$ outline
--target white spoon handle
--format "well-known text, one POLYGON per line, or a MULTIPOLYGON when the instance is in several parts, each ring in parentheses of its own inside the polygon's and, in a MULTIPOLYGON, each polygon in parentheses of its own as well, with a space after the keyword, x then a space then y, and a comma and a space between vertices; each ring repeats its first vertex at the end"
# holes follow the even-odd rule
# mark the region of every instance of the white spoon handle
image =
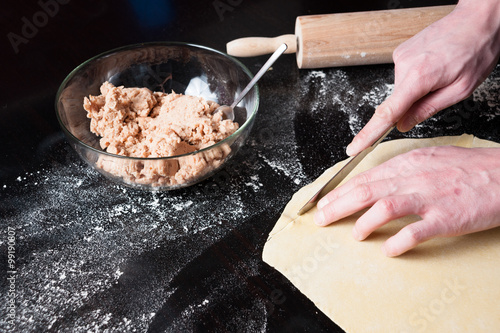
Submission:
POLYGON ((231 105, 231 107, 233 110, 236 106, 245 96, 250 90, 264 74, 275 61, 285 52, 287 48, 287 44, 283 43, 278 48, 271 56, 263 66, 252 79, 241 93, 237 97, 231 105))

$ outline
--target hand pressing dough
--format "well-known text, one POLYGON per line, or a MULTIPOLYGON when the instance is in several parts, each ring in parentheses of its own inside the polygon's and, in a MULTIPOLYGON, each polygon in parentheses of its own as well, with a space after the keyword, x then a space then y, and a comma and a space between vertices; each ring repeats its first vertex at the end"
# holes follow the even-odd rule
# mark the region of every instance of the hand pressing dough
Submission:
MULTIPOLYGON (((376 231, 363 242, 355 241, 351 235, 352 227, 359 214, 346 218, 327 227, 318 227, 313 223, 314 208, 302 216, 297 216, 297 211, 320 187, 344 165, 344 160, 328 170, 313 183, 303 188, 294 195, 270 234, 263 251, 263 260, 283 274, 322 311, 347 332, 491 332, 500 330, 500 228, 458 237, 433 239, 396 258, 385 257, 380 250, 383 242, 409 223, 416 221, 419 217, 407 217, 393 221, 376 231)), ((479 139, 469 135, 455 137, 442 137, 431 139, 403 139, 382 143, 353 170, 353 175, 373 167, 399 154, 421 147, 445 145, 468 147, 500 147, 500 144, 479 139)))

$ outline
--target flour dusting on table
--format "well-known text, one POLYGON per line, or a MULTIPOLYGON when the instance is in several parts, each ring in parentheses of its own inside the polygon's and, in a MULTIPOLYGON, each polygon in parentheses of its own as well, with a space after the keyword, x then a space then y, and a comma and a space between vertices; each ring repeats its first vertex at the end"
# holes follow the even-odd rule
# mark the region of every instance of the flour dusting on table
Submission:
MULTIPOLYGON (((305 95, 314 96, 310 112, 319 118, 326 112, 331 112, 331 108, 347 116, 347 123, 353 135, 357 134, 363 127, 369 119, 366 112, 360 112, 361 108, 369 108, 372 114, 376 107, 392 94, 394 89, 392 69, 381 70, 382 74, 373 75, 373 71, 367 71, 363 86, 359 86, 359 80, 353 80, 350 76, 357 76, 364 69, 342 68, 332 68, 320 70, 311 70, 306 73, 301 83, 301 89, 305 95), (386 78, 381 80, 381 76, 386 78)), ((480 122, 488 122, 500 115, 500 66, 496 66, 490 76, 473 92, 472 96, 441 112, 418 125, 408 134, 412 137, 421 137, 442 135, 443 130, 460 130, 473 117, 480 122)), ((337 127, 345 124, 336 124, 337 127)))
MULTIPOLYGON (((374 109, 388 97, 393 91, 394 85, 382 80, 373 80, 368 83, 372 85, 369 91, 361 93, 359 88, 352 81, 345 69, 337 69, 313 70, 307 74, 302 82, 304 92, 308 92, 313 86, 319 86, 315 94, 315 100, 311 106, 311 112, 316 113, 325 112, 329 106, 334 106, 348 117, 348 125, 352 133, 355 134, 364 126, 362 115, 358 112, 359 108, 369 106, 374 109)), ((341 126, 341 123, 336 126, 341 126)))
MULTIPOLYGON (((256 170, 247 169, 246 182, 230 185, 231 175, 223 179, 214 178, 184 191, 166 192, 147 192, 127 188, 107 182, 95 171, 82 162, 75 160, 76 156, 65 146, 57 154, 68 155, 70 159, 39 170, 19 175, 14 181, 16 188, 22 189, 18 194, 10 192, 14 184, 0 184, 0 189, 7 198, 4 205, 21 205, 22 209, 4 218, 6 225, 15 229, 17 249, 21 252, 26 242, 38 249, 26 255, 17 264, 16 282, 20 287, 17 291, 17 328, 28 332, 33 324, 41 331, 61 329, 68 318, 73 322, 72 331, 102 331, 110 327, 118 331, 145 331, 152 318, 141 317, 144 312, 154 315, 169 296, 166 286, 187 263, 226 235, 252 215, 261 212, 274 202, 253 203, 244 197, 262 190, 262 180, 256 170), (140 271, 131 271, 129 267, 136 265, 138 258, 149 256, 158 251, 166 265, 161 275, 141 276, 140 271), (144 295, 135 297, 132 304, 113 304, 114 293, 130 280, 137 280, 137 290, 144 289, 144 295), (214 206, 211 195, 227 195, 227 200, 214 206), (178 247, 189 239, 196 239, 196 246, 178 247), (97 310, 87 311, 89 304, 96 306, 97 310)), ((5 246, 6 237, 1 237, 0 246, 5 246)))

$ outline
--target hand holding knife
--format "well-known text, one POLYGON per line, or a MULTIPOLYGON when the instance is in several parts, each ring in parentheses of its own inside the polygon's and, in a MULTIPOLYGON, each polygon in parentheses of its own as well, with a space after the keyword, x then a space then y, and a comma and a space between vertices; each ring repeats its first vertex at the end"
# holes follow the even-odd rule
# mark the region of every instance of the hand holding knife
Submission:
POLYGON ((298 215, 301 215, 305 213, 315 206, 318 201, 328 193, 340 184, 340 183, 371 151, 375 149, 378 144, 383 141, 386 136, 396 127, 392 126, 380 137, 369 147, 360 152, 355 156, 350 159, 348 163, 337 172, 324 186, 320 188, 310 200, 298 211, 298 215))

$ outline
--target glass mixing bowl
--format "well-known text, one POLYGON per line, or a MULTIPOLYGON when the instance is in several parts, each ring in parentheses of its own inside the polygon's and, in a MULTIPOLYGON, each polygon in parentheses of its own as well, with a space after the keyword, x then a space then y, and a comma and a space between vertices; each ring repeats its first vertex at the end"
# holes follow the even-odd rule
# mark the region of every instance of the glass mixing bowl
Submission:
POLYGON ((56 111, 59 122, 71 145, 82 159, 110 180, 136 188, 151 190, 171 190, 186 187, 197 183, 216 173, 238 150, 244 143, 254 122, 259 102, 259 90, 255 85, 235 109, 235 120, 239 125, 239 129, 227 138, 211 146, 186 154, 168 157, 150 158, 129 157, 108 153, 99 146, 99 137, 90 131, 90 120, 87 116, 87 112, 83 107, 84 97, 100 95, 99 88, 103 82, 108 81, 116 86, 133 87, 146 87, 153 91, 172 92, 202 97, 220 104, 230 105, 239 92, 243 90, 253 76, 245 66, 235 59, 225 54, 209 48, 197 45, 173 42, 158 42, 127 46, 109 51, 88 60, 73 70, 61 84, 56 97, 56 111))

